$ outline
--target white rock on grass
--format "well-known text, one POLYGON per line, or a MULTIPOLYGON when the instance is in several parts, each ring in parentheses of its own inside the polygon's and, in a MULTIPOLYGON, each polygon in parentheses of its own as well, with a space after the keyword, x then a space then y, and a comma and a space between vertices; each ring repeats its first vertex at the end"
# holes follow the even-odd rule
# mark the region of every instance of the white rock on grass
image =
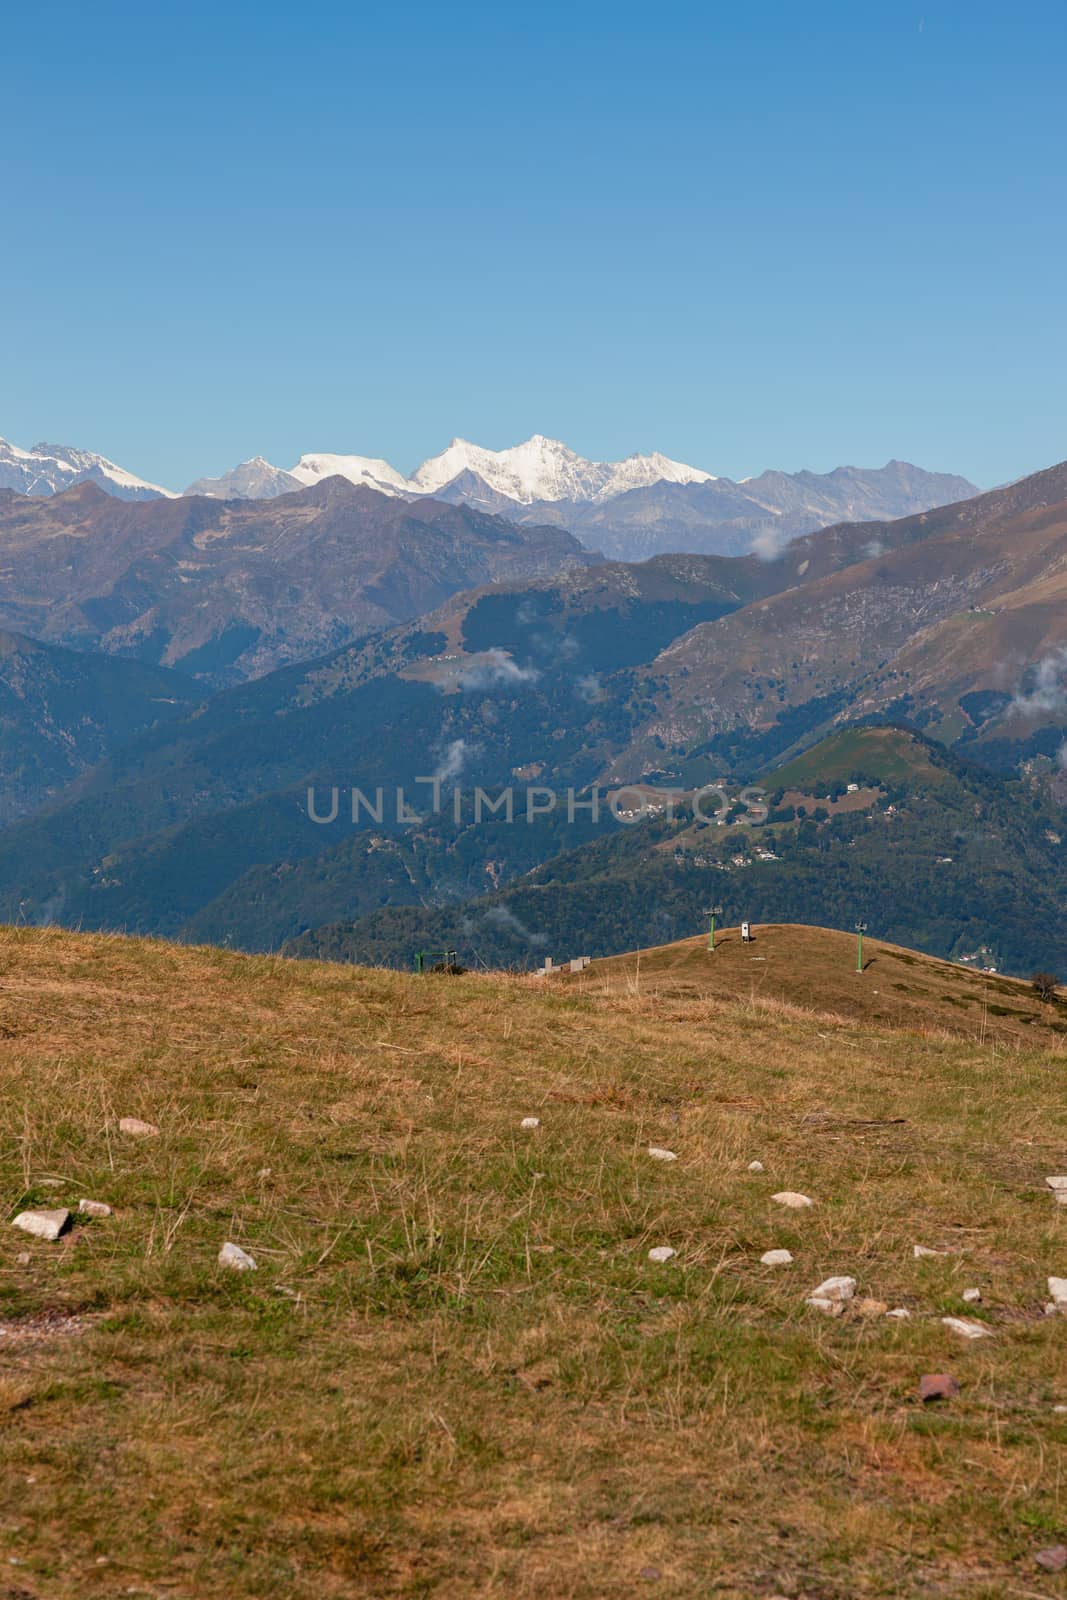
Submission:
POLYGON ((247 1253, 239 1246, 231 1242, 225 1242, 221 1249, 218 1258, 219 1265, 234 1270, 242 1272, 257 1270, 257 1264, 252 1256, 247 1253))
POLYGON ((540 1127, 540 1118, 535 1116, 529 1116, 522 1118, 520 1124, 520 1128, 524 1130, 534 1130, 540 1127))
POLYGON ((658 1263, 664 1263, 675 1257, 677 1252, 672 1247, 666 1246, 659 1246, 651 1248, 648 1252, 648 1259, 653 1262, 658 1263))
POLYGON ((1047 1279, 1048 1290, 1052 1301, 1058 1309, 1067 1310, 1067 1278, 1051 1276, 1047 1279))
POLYGON ((758 1160, 754 1160, 748 1164, 747 1170, 751 1173, 756 1174, 762 1174, 765 1170, 763 1163, 758 1160))
POLYGON ((982 1324, 950 1316, 941 1317, 942 1324, 962 1337, 969 1340, 973 1340, 991 1335, 992 1330, 982 1324))
POLYGON ((1067 1176, 1048 1176, 1045 1181, 1048 1187, 1052 1190, 1062 1192, 1067 1191, 1067 1176))
POLYGON ((836 1316, 842 1314, 844 1302, 821 1296, 809 1296, 805 1302, 810 1308, 815 1309, 825 1315, 836 1316))
POLYGON ((919 1244, 913 1245, 913 1255, 914 1259, 945 1257, 949 1252, 932 1248, 919 1244))
POLYGON ((855 1278, 848 1276, 832 1276, 824 1281, 811 1292, 810 1299, 826 1299, 841 1302, 851 1300, 855 1294, 856 1284, 855 1278))
POLYGON ((890 1319, 901 1320, 909 1320, 911 1316, 910 1311, 906 1308, 898 1307, 890 1310, 886 1313, 886 1317, 890 1319))
POLYGON ((71 1216, 68 1209, 34 1209, 22 1212, 13 1220, 13 1226, 36 1237, 51 1241, 58 1239, 70 1226, 71 1216))
POLYGON ((967 1303, 980 1303, 982 1299, 982 1294, 980 1289, 976 1287, 966 1289, 962 1295, 962 1300, 967 1303))
POLYGON ((790 1251, 786 1249, 771 1249, 761 1256, 761 1264, 772 1266, 789 1265, 794 1259, 790 1251))
POLYGON ((134 1117, 122 1117, 119 1122, 119 1131, 129 1136, 142 1138, 159 1136, 160 1131, 158 1127, 150 1123, 134 1117))
POLYGON ((814 1206, 812 1199, 800 1193, 788 1191, 783 1191, 772 1195, 771 1199, 776 1203, 791 1209, 802 1209, 814 1206))
POLYGON ((103 1202, 83 1198, 79 1202, 78 1209, 80 1213, 95 1218, 105 1218, 113 1215, 111 1206, 103 1202))
POLYGON ((676 1153, 665 1148, 653 1146, 648 1146, 647 1154, 654 1160, 666 1162, 672 1162, 678 1159, 676 1153))

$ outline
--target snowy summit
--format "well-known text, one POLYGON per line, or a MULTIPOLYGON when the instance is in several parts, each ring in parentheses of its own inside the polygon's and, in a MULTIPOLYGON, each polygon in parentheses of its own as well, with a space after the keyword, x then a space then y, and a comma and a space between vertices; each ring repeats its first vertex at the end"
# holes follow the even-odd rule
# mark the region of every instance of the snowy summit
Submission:
POLYGON ((424 462, 413 475, 412 483, 419 492, 434 494, 465 473, 472 473, 499 493, 520 504, 549 501, 597 502, 630 490, 661 481, 684 483, 712 481, 712 474, 672 460, 658 453, 645 456, 635 454, 617 463, 593 462, 582 457, 561 442, 536 434, 523 443, 501 451, 488 450, 456 438, 443 453, 424 462))
POLYGON ((32 495, 51 495, 85 482, 94 482, 100 488, 120 499, 137 500, 171 497, 173 492, 139 478, 99 454, 40 442, 27 451, 0 438, 0 487, 32 495))
POLYGON ((425 461, 408 479, 383 459, 343 453, 308 453, 289 469, 280 469, 258 457, 215 479, 200 479, 188 491, 228 497, 265 498, 336 475, 389 495, 434 496, 462 480, 477 479, 494 493, 520 506, 544 502, 600 503, 629 490, 662 482, 683 484, 715 481, 710 473, 673 460, 660 453, 631 456, 617 463, 587 461, 562 442, 537 435, 509 449, 493 451, 457 438, 442 453, 425 461))

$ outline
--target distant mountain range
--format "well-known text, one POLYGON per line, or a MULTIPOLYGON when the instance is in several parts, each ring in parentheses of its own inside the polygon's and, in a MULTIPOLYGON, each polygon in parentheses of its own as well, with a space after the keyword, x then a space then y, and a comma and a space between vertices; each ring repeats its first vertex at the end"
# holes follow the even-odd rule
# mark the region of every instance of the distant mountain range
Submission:
MULTIPOLYGON (((625 561, 673 551, 773 554, 793 537, 840 520, 892 519, 972 496, 978 491, 965 479, 894 461, 879 469, 841 467, 827 474, 767 472, 738 483, 656 453, 608 463, 586 460, 561 442, 536 435, 515 447, 495 452, 458 439, 406 478, 385 460, 350 454, 310 453, 286 470, 256 456, 217 478, 198 478, 184 493, 224 500, 267 500, 297 492, 335 475, 393 498, 433 497, 525 523, 554 523, 569 530, 588 548, 625 561)), ((31 494, 51 494, 88 480, 121 499, 160 498, 169 494, 92 453, 42 445, 28 452, 0 443, 0 485, 31 494)))
MULTIPOLYGON (((323 476, 340 475, 355 483, 367 483, 381 491, 405 495, 439 495, 447 489, 465 499, 499 500, 514 508, 561 502, 580 504, 601 503, 627 491, 660 482, 683 484, 714 481, 710 473, 672 460, 660 454, 631 456, 618 463, 600 463, 587 460, 560 442, 537 435, 514 447, 496 452, 455 438, 442 454, 428 459, 407 479, 383 460, 343 454, 305 455, 287 473, 291 486, 313 483, 323 476), (471 493, 460 493, 468 485, 471 493)), ((280 491, 272 487, 279 470, 259 457, 216 479, 200 479, 187 490, 226 498, 242 492, 248 497, 263 498, 280 491)), ((506 506, 493 504, 492 509, 503 510, 506 506)))
POLYGON ((804 581, 680 637, 644 669, 655 710, 612 770, 621 776, 700 761, 716 768, 746 766, 762 751, 765 760, 857 716, 911 718, 944 742, 1005 740, 1022 752, 1040 727, 1067 719, 1067 467, 1066 463, 965 502, 889 523, 863 523, 810 536, 789 548, 783 559, 804 581), (852 560, 835 568, 827 563, 843 540, 852 560))
POLYGON ((738 483, 655 453, 609 463, 588 461, 561 442, 538 435, 514 447, 495 452, 456 438, 443 453, 426 461, 407 480, 386 462, 355 455, 305 455, 287 474, 259 457, 216 479, 200 479, 186 491, 222 497, 266 498, 334 473, 387 494, 433 497, 469 505, 522 522, 554 522, 568 528, 588 547, 620 560, 634 561, 669 552, 773 554, 793 537, 837 521, 899 517, 975 495, 977 488, 962 477, 935 473, 896 460, 879 469, 843 467, 826 474, 768 472, 738 483))
POLYGON ((563 527, 517 524, 470 507, 426 499, 413 502, 333 477, 264 503, 189 497, 120 504, 89 482, 44 499, 0 490, 0 627, 54 643, 175 667, 217 685, 256 676, 293 661, 323 654, 365 634, 432 609, 456 591, 497 580, 542 578, 594 559, 563 527))
MULTIPOLYGON (((616 907, 620 941, 632 944, 646 879, 673 928, 724 888, 722 861, 688 859, 664 878, 659 858, 678 847, 672 832, 612 848, 602 885, 596 850, 611 819, 455 820, 450 805, 430 819, 351 817, 352 791, 415 794, 428 773, 462 785, 575 787, 641 781, 682 787, 722 780, 733 790, 859 722, 904 721, 1005 775, 1011 789, 990 788, 998 819, 995 837, 979 818, 981 773, 948 806, 925 781, 898 833, 873 813, 851 834, 847 813, 826 823, 813 800, 794 847, 789 830, 757 880, 765 914, 841 919, 861 900, 918 942, 951 954, 958 934, 996 918, 978 897, 1011 892, 1014 923, 1041 882, 1041 915, 1063 887, 1056 765, 1067 730, 1067 464, 962 504, 890 523, 846 523, 794 540, 776 560, 683 554, 635 565, 591 561, 561 529, 525 529, 465 507, 397 500, 334 478, 265 506, 194 499, 99 514, 104 496, 88 485, 46 502, 0 496, 0 566, 35 578, 39 624, 109 619, 101 577, 118 569, 113 600, 140 606, 138 640, 203 672, 192 698, 145 731, 137 731, 157 686, 129 678, 131 734, 102 732, 103 759, 60 795, 46 770, 10 796, 27 813, 34 781, 47 809, 0 831, 0 916, 163 933, 268 948, 327 924, 378 917, 335 948, 391 958, 434 930, 528 929, 484 948, 540 950, 537 938, 577 939, 595 903, 605 949, 616 907), (211 686, 253 665, 260 641, 225 632, 214 657, 195 643, 198 617, 223 597, 203 631, 213 637, 236 594, 247 616, 266 601, 296 627, 303 595, 315 614, 336 616, 343 602, 329 584, 343 552, 354 605, 408 615, 328 654, 213 693, 211 686), (445 550, 459 547, 471 572, 498 564, 496 577, 425 608, 445 550), (321 826, 308 815, 307 788, 343 794, 337 825, 321 826), (67 613, 39 597, 73 580, 84 597, 67 613), (137 544, 158 539, 161 514, 172 519, 172 539, 153 557, 137 544), (25 519, 60 510, 63 522, 24 529, 25 519), (897 868, 900 844, 924 864, 923 871, 897 868), (402 587, 422 554, 419 594, 402 587), (948 870, 966 853, 966 876, 948 870), (263 511, 279 517, 264 537, 263 511)), ((26 696, 19 665, 4 705, 11 748, 47 753, 49 728, 78 730, 78 681, 96 659, 53 652, 26 696)), ((817 797, 826 757, 815 750, 804 784, 817 797)), ((890 789, 915 777, 896 763, 877 775, 890 789)), ((1013 936, 1011 961, 1022 964, 1035 941, 1013 936)), ((99 642, 130 645, 117 623, 99 642)))

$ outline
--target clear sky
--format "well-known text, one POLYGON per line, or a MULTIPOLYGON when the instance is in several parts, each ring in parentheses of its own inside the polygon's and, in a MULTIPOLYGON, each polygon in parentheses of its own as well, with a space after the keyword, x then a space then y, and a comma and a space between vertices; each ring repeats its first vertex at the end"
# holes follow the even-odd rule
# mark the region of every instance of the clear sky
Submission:
POLYGON ((346 4, 183 0, 181 5, 40 2, 5 7, 0 54, 2 172, 0 434, 26 446, 41 438, 93 448, 173 488, 259 452, 283 467, 311 449, 383 455, 405 472, 458 434, 497 449, 540 431, 600 459, 655 449, 726 475, 905 458, 989 485, 1067 457, 1067 7, 1062 0, 732 0, 728 3, 346 4))

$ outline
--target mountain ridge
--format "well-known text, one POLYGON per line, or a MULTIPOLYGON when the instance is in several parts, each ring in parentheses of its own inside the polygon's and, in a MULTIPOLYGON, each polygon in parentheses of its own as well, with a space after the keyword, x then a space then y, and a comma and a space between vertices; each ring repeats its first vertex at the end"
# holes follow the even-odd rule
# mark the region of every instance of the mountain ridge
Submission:
MULTIPOLYGON (((722 554, 773 554, 793 537, 842 520, 893 518, 977 493, 968 480, 894 460, 879 468, 837 467, 826 473, 769 471, 736 482, 653 451, 610 462, 586 459, 562 442, 536 434, 515 446, 493 451, 459 438, 406 476, 385 460, 349 453, 307 452, 290 468, 279 467, 257 454, 217 477, 202 476, 187 486, 184 497, 203 495, 222 500, 271 500, 337 475, 386 495, 414 499, 430 496, 524 522, 557 523, 574 532, 585 546, 617 559, 636 560, 675 550, 722 554)), ((171 491, 138 478, 91 452, 41 444, 28 452, 0 441, 0 486, 31 494, 50 494, 87 480, 122 499, 177 498, 171 491)))
POLYGON ((562 528, 517 524, 467 507, 427 499, 411 502, 330 477, 269 501, 222 501, 200 496, 123 503, 88 482, 50 497, 31 497, 0 489, 0 625, 44 640, 173 666, 216 683, 231 682, 327 652, 361 635, 428 611, 455 592, 495 578, 543 576, 596 559, 562 528))
POLYGON ((29 495, 51 495, 86 482, 94 483, 118 499, 134 501, 173 497, 173 492, 138 477, 100 454, 67 446, 39 443, 27 451, 0 437, 0 489, 12 490, 29 495))

